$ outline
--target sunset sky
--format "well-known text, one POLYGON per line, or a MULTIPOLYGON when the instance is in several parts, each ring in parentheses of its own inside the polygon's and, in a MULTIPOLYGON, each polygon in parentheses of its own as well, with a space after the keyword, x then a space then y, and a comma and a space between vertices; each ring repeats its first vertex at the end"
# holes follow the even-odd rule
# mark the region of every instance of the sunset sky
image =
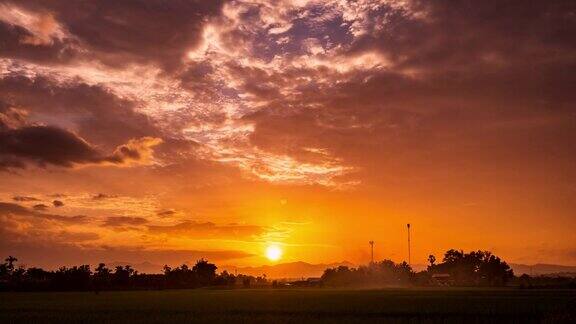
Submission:
POLYGON ((412 223, 412 263, 424 264, 430 253, 440 257, 447 248, 490 250, 510 262, 576 264, 576 2, 572 1, 283 0, 221 1, 148 0, 110 1, 0 0, 0 256, 14 255, 28 265, 48 267, 104 261, 177 265, 204 257, 220 265, 252 266, 294 261, 367 263, 370 257, 369 240, 375 240, 375 257, 402 261, 407 259, 406 223, 412 223), (265 256, 272 250, 281 254, 275 262, 265 256))

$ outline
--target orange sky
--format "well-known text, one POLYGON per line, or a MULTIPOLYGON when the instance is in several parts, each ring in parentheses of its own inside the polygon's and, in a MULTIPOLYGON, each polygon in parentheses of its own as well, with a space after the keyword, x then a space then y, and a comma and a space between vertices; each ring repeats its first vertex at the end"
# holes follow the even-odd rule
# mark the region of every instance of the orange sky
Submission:
POLYGON ((116 2, 12 1, 0 2, 0 254, 18 256, 25 264, 52 267, 63 264, 121 262, 177 265, 204 257, 219 264, 244 266, 270 263, 264 252, 272 243, 283 248, 282 262, 331 263, 345 260, 362 264, 370 259, 368 240, 376 240, 376 257, 402 261, 407 259, 406 223, 412 223, 412 263, 425 264, 429 254, 440 255, 449 248, 490 250, 509 262, 576 264, 576 172, 575 51, 576 7, 571 1, 514 1, 492 5, 487 2, 449 1, 289 1, 150 1, 116 2))

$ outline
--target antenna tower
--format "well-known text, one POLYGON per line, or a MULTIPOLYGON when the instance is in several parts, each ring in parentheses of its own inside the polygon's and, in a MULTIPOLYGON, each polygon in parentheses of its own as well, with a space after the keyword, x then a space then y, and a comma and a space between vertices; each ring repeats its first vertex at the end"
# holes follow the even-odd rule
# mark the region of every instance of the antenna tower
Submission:
POLYGON ((372 240, 370 241, 369 242, 369 243, 371 247, 371 264, 375 263, 374 262, 374 243, 376 243, 372 240))
POLYGON ((410 243, 411 245, 410 238, 410 227, 411 227, 410 223, 407 224, 408 242, 408 264, 411 265, 411 250, 410 243))

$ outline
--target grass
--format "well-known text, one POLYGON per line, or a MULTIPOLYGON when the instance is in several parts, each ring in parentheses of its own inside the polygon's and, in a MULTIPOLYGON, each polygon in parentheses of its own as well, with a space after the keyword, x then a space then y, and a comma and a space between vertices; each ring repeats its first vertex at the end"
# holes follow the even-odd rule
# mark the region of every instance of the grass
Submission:
POLYGON ((253 290, 198 290, 137 291, 89 293, 79 292, 39 293, 0 293, 0 323, 125 323, 129 322, 146 323, 181 322, 222 323, 304 323, 308 322, 333 323, 388 322, 434 323, 459 322, 475 323, 503 321, 519 323, 536 322, 576 322, 576 290, 464 289, 417 289, 371 290, 295 289, 277 290, 269 289, 253 290))

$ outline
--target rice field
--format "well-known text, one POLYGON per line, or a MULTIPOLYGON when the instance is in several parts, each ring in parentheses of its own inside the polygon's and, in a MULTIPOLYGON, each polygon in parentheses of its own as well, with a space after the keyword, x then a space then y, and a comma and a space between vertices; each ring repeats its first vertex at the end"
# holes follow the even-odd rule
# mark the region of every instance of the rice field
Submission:
POLYGON ((212 290, 208 289, 191 290, 137 291, 101 292, 97 294, 89 292, 0 293, 0 323, 164 323, 168 322, 223 323, 377 323, 385 322, 396 323, 438 323, 455 322, 478 323, 488 322, 541 323, 576 322, 576 290, 469 289, 416 289, 370 290, 296 289, 212 290))

